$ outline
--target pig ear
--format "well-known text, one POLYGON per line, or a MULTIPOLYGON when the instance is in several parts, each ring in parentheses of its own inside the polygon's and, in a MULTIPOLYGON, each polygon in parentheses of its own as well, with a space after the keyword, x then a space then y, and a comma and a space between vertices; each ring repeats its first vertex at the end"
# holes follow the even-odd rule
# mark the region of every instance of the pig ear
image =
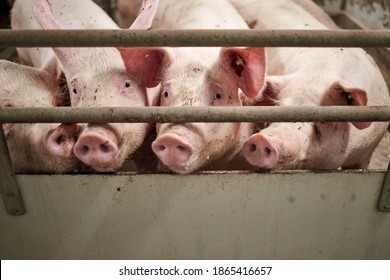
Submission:
POLYGON ((142 86, 149 87, 149 88, 157 86, 161 81, 164 67, 170 64, 171 59, 172 59, 167 50, 163 48, 117 48, 120 52, 125 65, 128 71, 138 83, 142 86))
MULTIPOLYGON (((349 106, 367 106, 367 93, 362 89, 355 87, 352 85, 345 82, 338 81, 331 85, 329 92, 326 96, 323 105, 349 106)), ((372 122, 351 122, 355 127, 359 129, 364 129, 369 127, 372 122)))
POLYGON ((149 29, 152 27, 152 23, 156 12, 158 3, 160 1, 156 0, 143 0, 143 7, 141 12, 130 27, 129 29, 149 29))
POLYGON ((264 48, 225 48, 227 47, 221 49, 220 54, 220 59, 224 67, 233 72, 237 82, 238 86, 247 97, 254 99, 262 89, 264 85, 265 73, 266 67, 265 52, 264 48))
POLYGON ((55 95, 55 106, 68 106, 70 103, 70 97, 65 76, 61 68, 61 66, 57 58, 54 55, 53 58, 48 61, 41 69, 45 74, 47 78, 48 76, 47 82, 52 84, 56 89, 60 89, 60 91, 56 90, 54 91, 55 95))
POLYGON ((256 98, 256 102, 255 105, 258 106, 273 106, 278 105, 279 95, 280 92, 285 82, 285 76, 267 76, 265 79, 265 86, 263 90, 261 95, 256 98))
MULTIPOLYGON (((36 19, 43 29, 66 29, 64 25, 56 19, 53 12, 52 7, 48 0, 33 0, 33 12, 36 19)), ((72 65, 76 59, 79 55, 86 52, 86 49, 76 48, 53 48, 54 51, 58 58, 61 62, 65 69, 72 65)))

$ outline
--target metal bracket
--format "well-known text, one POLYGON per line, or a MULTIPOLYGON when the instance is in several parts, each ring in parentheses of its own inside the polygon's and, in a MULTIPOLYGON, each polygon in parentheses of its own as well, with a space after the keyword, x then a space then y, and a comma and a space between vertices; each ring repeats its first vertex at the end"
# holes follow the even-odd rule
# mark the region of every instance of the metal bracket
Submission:
POLYGON ((24 205, 20 191, 18 182, 15 174, 13 170, 4 132, 1 123, 0 125, 0 176, 1 180, 0 185, 1 194, 3 198, 4 204, 8 213, 15 216, 24 215, 25 211, 24 205))
POLYGON ((382 212, 390 212, 390 161, 388 167, 385 177, 382 189, 379 200, 378 206, 378 210, 382 212))

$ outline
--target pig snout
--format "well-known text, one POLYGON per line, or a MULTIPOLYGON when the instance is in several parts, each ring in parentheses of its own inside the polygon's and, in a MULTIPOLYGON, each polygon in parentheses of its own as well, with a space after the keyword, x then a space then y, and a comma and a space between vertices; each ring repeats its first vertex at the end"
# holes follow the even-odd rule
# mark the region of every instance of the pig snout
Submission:
POLYGON ((75 156, 85 164, 91 166, 99 171, 99 168, 108 168, 114 164, 116 157, 118 153, 118 138, 115 132, 109 129, 102 127, 93 127, 82 133, 74 146, 74 152, 75 156))
POLYGON ((278 163, 279 159, 279 153, 277 148, 272 144, 271 140, 266 136, 258 133, 251 136, 244 144, 243 150, 245 159, 252 165, 262 168, 273 168, 278 163))
POLYGON ((82 127, 78 124, 62 124, 56 128, 49 136, 47 142, 47 148, 50 153, 56 156, 63 158, 73 158, 73 149, 77 139, 79 133, 82 127))
POLYGON ((164 164, 172 170, 178 173, 186 173, 186 168, 187 164, 191 157, 193 153, 194 149, 193 145, 186 139, 180 136, 171 133, 158 137, 152 144, 152 148, 154 152, 164 164))

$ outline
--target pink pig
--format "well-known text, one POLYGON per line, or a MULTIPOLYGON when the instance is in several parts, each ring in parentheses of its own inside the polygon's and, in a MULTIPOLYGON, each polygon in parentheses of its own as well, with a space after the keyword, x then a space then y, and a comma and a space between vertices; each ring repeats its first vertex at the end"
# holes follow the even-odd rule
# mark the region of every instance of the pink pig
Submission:
MULTIPOLYGON (((121 56, 128 51, 124 49, 111 48, 54 48, 54 53, 60 62, 67 80, 70 93, 71 107, 147 106, 153 105, 156 99, 146 88, 151 86, 141 80, 133 69, 126 67, 121 56)), ((104 125, 88 124, 82 132, 74 148, 75 155, 84 163, 99 171, 111 171, 120 168, 127 159, 141 147, 150 130, 150 125, 145 123, 109 123, 104 125)), ((75 29, 92 28, 118 29, 119 27, 94 3, 90 0, 79 1, 75 0, 62 1, 52 0, 50 5, 49 0, 31 0, 29 1, 16 1, 13 11, 13 27, 17 29, 28 28, 39 28, 40 24, 44 29, 58 29, 71 28, 75 29), (33 11, 39 24, 34 21, 33 11), (61 21, 57 20, 57 16, 61 21)), ((150 27, 156 6, 158 1, 154 0, 143 1, 147 7, 140 15, 134 23, 132 28, 146 29, 150 27)), ((30 60, 35 67, 52 56, 50 49, 45 51, 39 50, 35 53, 30 50, 25 51, 28 55, 21 56, 30 60)))
MULTIPOLYGON (((3 124, 3 126, 13 166, 15 172, 45 172, 54 173, 71 171, 77 167, 78 161, 72 151, 78 134, 82 126, 75 124, 38 123, 34 124, 24 123, 26 124, 3 124)), ((59 80, 61 72, 59 72, 54 59, 43 68, 39 69, 30 67, 3 60, 0 60, 0 107, 53 107, 59 105, 62 98, 60 93, 59 80)))
MULTIPOLYGON (((355 48, 270 48, 268 55, 268 65, 269 73, 274 75, 267 77, 267 86, 264 92, 264 97, 259 103, 273 103, 279 106, 333 106, 337 105, 354 106, 365 106, 369 105, 378 106, 389 105, 389 94, 384 80, 378 68, 373 60, 364 50, 355 48)), ((388 123, 384 122, 356 122, 352 123, 340 122, 317 122, 313 123, 273 123, 260 132, 253 135, 247 140, 244 146, 244 156, 252 165, 262 168, 291 169, 299 168, 304 169, 367 168, 372 153, 386 131, 388 123)), ((291 1, 285 0, 268 1, 264 0, 251 1, 247 0, 228 0, 233 3, 243 17, 249 22, 255 22, 254 28, 263 29, 327 29, 321 23, 306 11, 291 1)))
MULTIPOLYGON (((249 98, 253 99, 258 96, 264 86, 265 64, 265 53, 263 48, 214 47, 206 48, 193 47, 191 48, 134 48, 130 50, 123 56, 128 68, 136 68, 138 74, 154 84, 161 82, 160 106, 238 106, 242 105, 239 94, 239 89, 249 98)), ((158 136, 152 145, 153 150, 163 164, 176 173, 186 174, 201 169, 243 169, 248 167, 242 156, 242 142, 254 132, 253 124, 241 123, 187 123, 175 124, 169 123, 157 125, 158 136)), ((152 28, 177 28, 184 29, 227 28, 248 29, 247 25, 230 4, 225 1, 210 1, 206 0, 186 1, 180 1, 160 0, 152 28)))

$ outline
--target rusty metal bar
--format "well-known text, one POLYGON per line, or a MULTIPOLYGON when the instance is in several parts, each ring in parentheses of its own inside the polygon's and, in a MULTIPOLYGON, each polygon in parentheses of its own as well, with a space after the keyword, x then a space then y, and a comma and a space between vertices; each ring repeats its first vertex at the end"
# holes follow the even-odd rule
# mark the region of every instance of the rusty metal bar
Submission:
POLYGON ((287 106, 283 107, 273 106, 258 106, 206 107, 189 107, 102 107, 96 108, 92 107, 76 108, 66 107, 46 108, 11 108, 13 107, 0 108, 0 123, 38 123, 59 122, 63 123, 84 122, 102 123, 109 122, 149 122, 156 123, 173 122, 177 123, 188 122, 260 122, 264 121, 273 122, 296 122, 319 121, 390 121, 390 106, 315 106, 287 106))
POLYGON ((180 47, 189 46, 252 46, 275 47, 300 47, 304 46, 319 47, 390 47, 390 31, 384 30, 372 30, 368 31, 360 30, 147 30, 149 31, 141 30, 0 30, 0 47, 114 47, 165 46, 180 47))
POLYGON ((1 194, 3 199, 6 210, 11 215, 19 216, 24 214, 25 210, 23 200, 20 191, 18 182, 14 172, 12 168, 11 161, 3 129, 0 124, 0 179, 1 177, 0 184, 1 194))

